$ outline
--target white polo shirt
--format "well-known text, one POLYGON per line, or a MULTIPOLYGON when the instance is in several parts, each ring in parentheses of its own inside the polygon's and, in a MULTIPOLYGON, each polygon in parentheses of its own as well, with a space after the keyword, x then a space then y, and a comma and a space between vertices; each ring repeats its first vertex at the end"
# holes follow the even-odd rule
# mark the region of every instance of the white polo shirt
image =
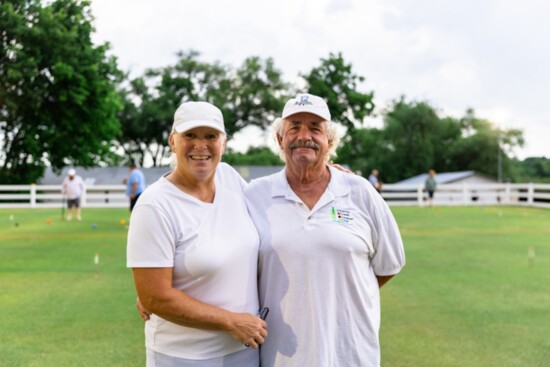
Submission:
MULTIPOLYGON (((135 206, 131 216, 127 248, 127 267, 173 267, 173 287, 199 300, 235 312, 247 312, 253 314, 258 312, 257 274, 258 234, 246 208, 243 192, 245 182, 235 170, 225 163, 220 163, 215 174, 216 195, 213 203, 205 203, 183 192, 163 177, 146 189, 135 206)), ((232 338, 227 332, 183 327, 153 315, 145 325, 146 346, 154 351, 174 357, 199 360, 223 356, 244 349, 244 345, 232 338)))
POLYGON ((75 175, 72 180, 68 177, 65 178, 62 185, 62 192, 67 195, 67 198, 71 200, 77 199, 81 197, 84 189, 84 182, 81 176, 75 175))
POLYGON ((280 366, 288 367, 317 366, 380 366, 380 356, 378 332, 380 324, 380 298, 376 275, 394 275, 406 264, 400 233, 390 209, 368 181, 363 178, 330 168, 331 179, 325 192, 311 211, 291 189, 286 178, 286 171, 252 181, 245 190, 251 214, 260 234, 259 272, 260 304, 271 308, 267 318, 269 335, 260 350, 262 367, 280 366))

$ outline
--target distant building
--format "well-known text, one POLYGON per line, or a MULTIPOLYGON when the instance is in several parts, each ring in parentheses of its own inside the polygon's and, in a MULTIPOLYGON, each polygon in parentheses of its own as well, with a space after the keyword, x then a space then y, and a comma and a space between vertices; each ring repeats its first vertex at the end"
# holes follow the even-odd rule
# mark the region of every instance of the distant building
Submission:
MULTIPOLYGON (((444 172, 440 173, 436 172, 435 178, 438 185, 445 184, 486 184, 497 183, 497 180, 487 175, 473 171, 461 171, 457 172, 444 172)), ((429 173, 424 173, 401 181, 394 183, 396 184, 419 185, 419 184, 423 185, 429 173)))
MULTIPOLYGON (((87 186, 102 185, 122 185, 123 179, 127 177, 129 173, 128 167, 123 166, 119 167, 94 167, 90 168, 78 167, 74 167, 78 175, 82 177, 87 186)), ((273 174, 281 170, 284 166, 236 166, 235 168, 248 183, 253 179, 273 174)), ((39 180, 38 184, 45 185, 60 185, 63 180, 67 175, 68 167, 64 169, 58 174, 54 173, 50 166, 45 171, 44 176, 39 180)), ((169 166, 162 167, 140 168, 144 174, 147 184, 151 184, 167 173, 172 170, 169 166)))

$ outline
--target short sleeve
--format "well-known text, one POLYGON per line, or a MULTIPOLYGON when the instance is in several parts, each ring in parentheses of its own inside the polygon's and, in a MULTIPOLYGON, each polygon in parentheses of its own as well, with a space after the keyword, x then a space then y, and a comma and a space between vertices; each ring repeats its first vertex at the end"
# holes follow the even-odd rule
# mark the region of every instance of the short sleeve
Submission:
MULTIPOLYGON (((379 198, 373 205, 373 217, 377 235, 376 243, 374 243, 375 253, 372 259, 373 268, 376 275, 383 276, 394 275, 398 273, 405 264, 405 254, 402 240, 397 223, 388 205, 383 199, 379 198)), ((378 199, 375 195, 374 198, 378 199)))
POLYGON ((175 254, 176 235, 169 224, 168 218, 164 215, 160 209, 152 205, 145 204, 136 206, 132 212, 128 234, 127 249, 127 267, 133 268, 142 267, 173 267, 175 254))

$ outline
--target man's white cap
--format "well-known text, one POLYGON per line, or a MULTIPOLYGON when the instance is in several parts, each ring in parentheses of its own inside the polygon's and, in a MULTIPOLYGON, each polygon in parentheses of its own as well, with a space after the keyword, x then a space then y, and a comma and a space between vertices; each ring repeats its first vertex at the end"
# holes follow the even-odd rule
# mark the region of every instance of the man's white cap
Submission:
POLYGON ((72 168, 68 170, 68 176, 75 176, 76 172, 74 168, 73 170, 72 168))
POLYGON ((173 132, 182 133, 197 127, 211 127, 225 134, 224 122, 222 112, 215 106, 206 102, 184 102, 179 106, 174 115, 173 132))
POLYGON ((331 121, 331 115, 327 105, 325 101, 320 97, 305 93, 299 94, 296 97, 289 100, 286 103, 281 117, 284 119, 294 114, 304 112, 313 114, 322 118, 326 121, 331 121))

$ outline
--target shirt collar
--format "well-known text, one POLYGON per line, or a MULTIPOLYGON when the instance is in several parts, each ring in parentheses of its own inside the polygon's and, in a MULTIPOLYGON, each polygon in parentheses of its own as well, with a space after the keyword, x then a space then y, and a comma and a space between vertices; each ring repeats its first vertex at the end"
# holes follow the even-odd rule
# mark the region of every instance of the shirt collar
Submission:
MULTIPOLYGON (((327 164, 331 174, 331 178, 326 190, 333 193, 334 196, 346 196, 350 191, 349 181, 348 181, 346 176, 352 174, 345 173, 327 164)), ((271 189, 271 193, 272 197, 284 196, 285 197, 296 197, 290 186, 286 177, 286 168, 275 174, 271 189)))

